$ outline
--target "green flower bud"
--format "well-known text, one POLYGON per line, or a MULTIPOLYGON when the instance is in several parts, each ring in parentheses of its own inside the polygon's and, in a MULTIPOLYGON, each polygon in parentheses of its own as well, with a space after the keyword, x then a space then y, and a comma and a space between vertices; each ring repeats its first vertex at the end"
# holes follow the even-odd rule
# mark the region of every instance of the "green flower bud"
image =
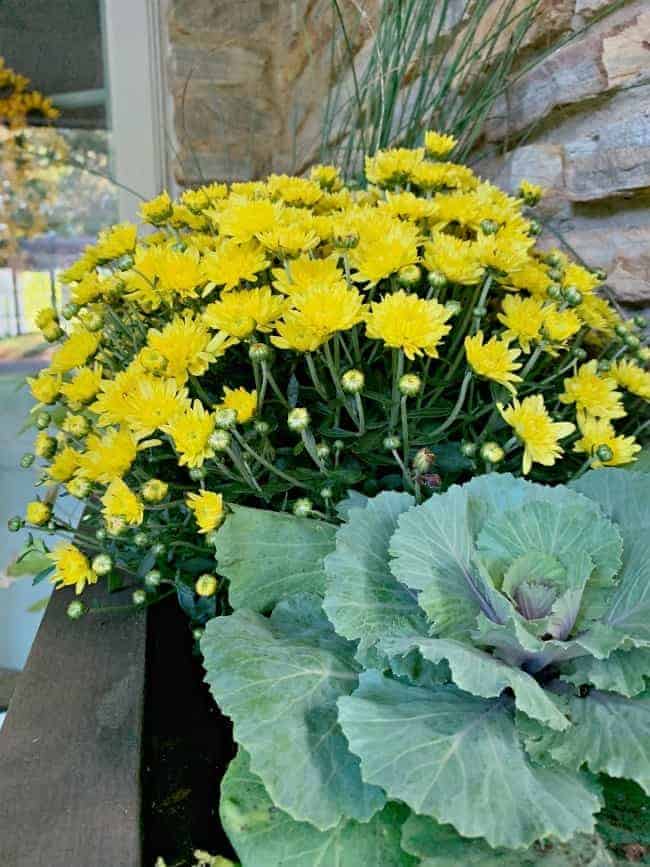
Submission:
POLYGON ((493 441, 488 441, 481 448, 481 456, 484 461, 494 464, 501 462, 504 459, 505 455, 504 451, 499 444, 493 441))
POLYGON ((254 428, 257 434, 261 436, 267 436, 270 431, 270 427, 269 423, 263 420, 259 420, 254 423, 254 428))
POLYGON ((390 435, 385 437, 383 441, 383 446, 387 451, 391 451, 396 450, 400 447, 401 441, 399 437, 395 435, 390 435))
POLYGON ((133 592, 132 596, 132 600, 134 605, 140 607, 144 605, 147 601, 147 597, 146 590, 138 589, 133 592))
POLYGON ((614 330, 617 336, 624 338, 629 333, 628 328, 624 323, 620 322, 615 325, 614 330))
POLYGON ((444 304, 445 309, 453 316, 457 315, 461 309, 461 304, 457 301, 453 300, 449 300, 444 304))
POLYGON ((560 267, 552 267, 549 271, 549 276, 554 282, 561 283, 563 276, 563 269, 560 267))
POLYGON ((562 297, 562 291, 561 287, 557 284, 554 283, 549 285, 547 289, 547 293, 548 297, 554 300, 560 300, 562 297))
POLYGON ((87 311, 89 312, 82 311, 80 317, 87 330, 91 332, 98 332, 103 326, 103 317, 97 311, 87 311))
POLYGON ((300 498, 294 503, 293 510, 293 514, 298 517, 308 517, 311 513, 313 509, 313 505, 310 499, 306 498, 300 498))
POLYGON ((477 306, 473 310, 473 316, 476 318, 481 318, 487 314, 487 310, 485 306, 477 306))
POLYGON ((62 307, 61 312, 63 316, 66 320, 70 320, 77 314, 79 309, 78 305, 73 302, 69 302, 62 307))
POLYGON ((350 369, 341 377, 341 385, 344 391, 351 394, 355 394, 359 393, 363 390, 365 382, 365 377, 363 373, 356 369, 350 369))
POLYGON ((639 314, 634 316, 633 320, 635 325, 640 329, 645 329, 647 324, 646 320, 644 316, 639 314))
POLYGON ((398 386, 401 394, 408 397, 416 396, 420 391, 422 387, 422 380, 417 374, 405 374, 399 379, 398 386))
POLYGON ((249 352, 249 358, 253 361, 261 363, 262 362, 269 362, 272 358, 273 352, 271 347, 264 343, 259 342, 255 342, 250 344, 248 352, 249 352))
POLYGON ((102 576, 109 574, 114 566, 111 558, 108 554, 102 553, 95 556, 92 562, 92 569, 97 575, 102 576))
POLYGON ((216 593, 218 586, 218 580, 214 575, 208 574, 202 574, 197 580, 195 584, 195 590, 197 594, 202 597, 211 597, 216 593))
POLYGON ((573 351, 575 358, 583 362, 587 357, 587 352, 581 347, 576 347, 573 351))
POLYGON ((40 430, 44 430, 48 428, 50 424, 52 419, 50 414, 46 412, 39 412, 36 417, 35 421, 36 427, 40 430))
POLYGON ((416 471, 421 474, 429 472, 435 461, 435 455, 429 448, 421 448, 415 455, 413 459, 413 466, 416 471))
POLYGON ((80 600, 74 600, 68 605, 66 613, 68 617, 72 620, 78 620, 84 616, 87 610, 85 604, 80 600))
POLYGON ((202 467, 192 467, 189 471, 190 478, 194 481, 200 481, 204 479, 206 474, 206 470, 202 467))
POLYGON ((611 461, 614 455, 612 449, 606 444, 602 444, 597 446, 594 452, 596 458, 600 461, 604 463, 611 461))
POLYGON ((98 541, 103 542, 106 538, 106 530, 103 528, 99 528, 95 533, 95 537, 98 541))
POLYGON ((161 542, 157 542, 152 546, 151 550, 153 554, 157 557, 161 556, 165 554, 167 550, 167 546, 161 542))
POLYGON ((399 271, 397 277, 399 285, 407 288, 415 286, 419 283, 422 277, 422 272, 418 265, 413 264, 402 268, 399 271))
POLYGON ((477 444, 472 442, 463 442, 461 445, 461 453, 466 457, 471 458, 475 456, 477 451, 477 444))
POLYGON ((320 490, 320 495, 323 500, 328 500, 332 499, 334 494, 333 489, 329 486, 325 486, 320 490))
POLYGON ((342 440, 338 439, 333 442, 333 446, 336 451, 339 452, 343 450, 345 446, 344 442, 342 440))
POLYGON ((487 219, 483 219, 480 224, 480 227, 484 235, 491 235, 496 234, 499 228, 499 224, 495 221, 487 219))
POLYGON ((232 437, 228 430, 220 429, 216 429, 209 439, 209 446, 216 452, 222 452, 226 451, 230 448, 232 441, 232 437))
POLYGON ((571 307, 575 307, 579 305, 582 301, 582 293, 574 286, 568 286, 564 291, 564 296, 568 305, 571 307))
POLYGON ((627 347, 633 350, 639 349, 640 345, 640 339, 636 335, 628 333, 624 338, 624 342, 627 347))
POLYGON ((35 460, 35 456, 32 452, 28 452, 23 454, 20 460, 20 466, 23 468, 28 468, 32 466, 35 460))
POLYGON ((433 289, 440 290, 444 289, 447 286, 448 282, 446 275, 443 272, 434 270, 434 271, 429 272, 427 279, 429 284, 433 289))
POLYGON ((144 574, 144 583, 147 589, 154 590, 160 586, 161 582, 161 574, 159 570, 153 569, 144 574))
POLYGON ((148 535, 144 532, 140 531, 135 534, 133 538, 134 543, 136 547, 141 548, 146 547, 149 543, 149 539, 148 535))
POLYGON ((222 429, 226 430, 234 428, 236 426, 237 418, 236 410, 225 407, 218 407, 215 412, 215 419, 216 427, 222 429))
POLYGON ((310 423, 310 416, 308 410, 305 408, 299 407, 301 408, 295 408, 289 412, 287 419, 289 429, 295 432, 301 432, 307 429, 310 423))
POLYGON ((7 523, 8 530, 11 532, 17 532, 21 530, 24 525, 24 521, 21 517, 16 515, 10 518, 7 523))
POLYGON ((534 219, 529 220, 529 234, 532 236, 536 236, 540 235, 542 231, 542 227, 540 223, 534 219))
POLYGON ((316 453, 319 459, 326 460, 330 456, 331 450, 329 445, 325 442, 321 442, 316 445, 316 453))
POLYGON ((192 634, 194 641, 198 642, 202 639, 204 632, 204 630, 200 627, 196 627, 192 630, 192 634))

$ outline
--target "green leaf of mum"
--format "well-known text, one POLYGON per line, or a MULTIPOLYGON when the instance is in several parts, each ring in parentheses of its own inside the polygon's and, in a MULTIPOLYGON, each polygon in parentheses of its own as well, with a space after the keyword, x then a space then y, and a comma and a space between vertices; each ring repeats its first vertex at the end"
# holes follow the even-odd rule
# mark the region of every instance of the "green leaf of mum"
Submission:
POLYGON ((337 720, 336 700, 356 688, 358 667, 353 658, 354 646, 337 636, 322 612, 318 598, 304 594, 279 605, 270 620, 254 612, 239 609, 232 616, 215 618, 208 623, 201 645, 207 674, 206 679, 220 708, 233 719, 235 738, 250 754, 252 771, 261 777, 275 804, 297 820, 310 822, 321 830, 332 828, 345 816, 365 822, 385 804, 385 798, 380 790, 362 783, 357 757, 351 754, 337 720))
POLYGON ((500 620, 499 606, 508 604, 488 582, 474 563, 474 543, 470 520, 467 487, 452 486, 445 494, 433 496, 424 504, 401 515, 389 548, 395 559, 391 563, 392 574, 406 586, 420 590, 419 603, 433 622, 437 632, 452 637, 467 636, 481 610, 492 620, 500 620))
POLYGON ((584 684, 591 684, 601 690, 616 692, 628 697, 632 697, 646 690, 646 678, 650 678, 650 650, 639 648, 628 650, 619 650, 614 652, 606 659, 601 660, 590 657, 582 657, 568 664, 560 679, 578 686, 584 684))
POLYGON ((388 548, 390 540, 396 528, 399 515, 411 508, 414 502, 411 496, 403 493, 385 492, 367 502, 364 508, 351 508, 347 523, 338 529, 336 536, 336 550, 327 556, 325 563, 328 582, 323 608, 339 634, 349 639, 360 639, 364 647, 370 646, 385 635, 409 635, 415 633, 427 634, 427 623, 414 592, 396 580, 390 570, 388 548))
POLYGON ((530 675, 518 668, 514 668, 479 649, 448 639, 386 639, 381 646, 390 654, 406 653, 416 645, 424 658, 434 663, 446 660, 450 667, 454 684, 462 690, 484 698, 497 698, 507 687, 513 690, 517 709, 555 729, 561 731, 569 727, 570 723, 559 708, 554 696, 543 689, 530 675))
POLYGON ((372 671, 361 674, 359 687, 352 695, 339 698, 339 720, 353 752, 360 756, 363 776, 367 782, 383 787, 390 798, 403 801, 417 813, 451 824, 465 837, 484 837, 492 847, 523 848, 544 837, 553 836, 565 841, 578 832, 592 832, 600 801, 588 780, 564 768, 532 766, 520 743, 509 706, 502 700, 485 700, 459 691, 453 685, 425 689, 401 684, 372 671))
POLYGON ((244 608, 261 612, 270 611, 277 602, 296 592, 313 592, 323 596, 325 585, 324 557, 333 550, 336 527, 325 522, 295 517, 287 514, 233 505, 233 510, 218 532, 216 546, 218 569, 230 582, 229 597, 233 609, 244 608))
POLYGON ((422 858, 421 867, 497 867, 614 867, 615 862, 599 836, 578 834, 568 843, 553 841, 540 845, 535 845, 525 852, 491 848, 484 841, 463 839, 450 825, 440 825, 430 818, 411 814, 402 827, 402 847, 408 852, 422 858))
POLYGON ((646 793, 650 795, 650 693, 646 692, 634 698, 629 698, 613 693, 593 690, 585 697, 567 696, 567 706, 574 725, 560 735, 547 731, 539 741, 546 754, 562 764, 578 768, 585 764, 595 773, 605 773, 613 777, 621 777, 634 780, 640 784, 646 793))
POLYGON ((619 575, 619 583, 609 602, 604 621, 619 632, 630 637, 635 644, 641 646, 650 644, 650 488, 647 474, 611 468, 592 471, 570 485, 601 505, 604 511, 617 526, 623 538, 623 563, 619 575))
POLYGON ((266 791, 260 778, 251 772, 249 756, 241 747, 236 758, 232 761, 224 777, 221 788, 220 816, 224 828, 244 865, 259 867, 356 867, 375 865, 383 867, 414 867, 420 862, 400 849, 401 826, 409 811, 403 805, 388 804, 367 823, 345 819, 328 831, 320 831, 306 822, 298 822, 276 807, 266 791))

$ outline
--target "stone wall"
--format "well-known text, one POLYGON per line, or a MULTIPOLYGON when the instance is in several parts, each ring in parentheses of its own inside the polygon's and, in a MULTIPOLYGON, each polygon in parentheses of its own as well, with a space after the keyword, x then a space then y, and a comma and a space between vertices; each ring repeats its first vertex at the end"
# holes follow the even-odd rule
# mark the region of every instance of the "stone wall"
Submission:
MULTIPOLYGON (((481 174, 514 191, 522 178, 542 184, 549 192, 543 203, 544 215, 589 265, 606 268, 617 297, 628 306, 647 307, 650 299, 650 0, 629 0, 621 5, 602 0, 542 0, 542 13, 523 50, 522 68, 564 35, 581 30, 595 14, 614 9, 606 17, 548 56, 513 84, 488 121, 475 167, 481 174)), ((271 171, 300 171, 317 157, 323 106, 332 78, 330 49, 333 21, 331 0, 169 0, 169 76, 174 108, 174 137, 180 159, 176 178, 181 186, 201 180, 260 177, 271 171)), ((361 6, 368 15, 354 31, 357 66, 362 67, 371 47, 373 21, 380 0, 339 0, 351 22, 361 6)), ((463 0, 455 0, 452 17, 462 28, 463 0)))

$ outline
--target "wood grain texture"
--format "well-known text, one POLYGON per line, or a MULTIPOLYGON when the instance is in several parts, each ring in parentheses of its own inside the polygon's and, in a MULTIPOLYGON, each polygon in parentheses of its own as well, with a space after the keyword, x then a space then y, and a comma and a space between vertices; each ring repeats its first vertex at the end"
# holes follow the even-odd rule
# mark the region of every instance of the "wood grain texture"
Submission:
POLYGON ((6 710, 13 694, 20 672, 0 667, 0 711, 6 710))
MULTIPOLYGON (((26 666, 13 695, 11 707, 0 735, 0 866, 5 867, 141 867, 140 774, 145 664, 146 620, 145 612, 93 613, 74 623, 67 618, 66 609, 73 596, 68 590, 53 594, 26 666)), ((83 600, 90 605, 122 605, 129 601, 128 593, 108 595, 102 586, 87 589, 83 600)))

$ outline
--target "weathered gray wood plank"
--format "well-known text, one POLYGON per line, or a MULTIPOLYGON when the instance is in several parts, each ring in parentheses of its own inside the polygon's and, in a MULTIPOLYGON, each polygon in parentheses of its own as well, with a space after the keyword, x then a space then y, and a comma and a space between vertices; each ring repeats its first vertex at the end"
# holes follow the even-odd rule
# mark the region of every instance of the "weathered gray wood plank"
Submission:
MULTIPOLYGON (((5 867, 141 867, 140 772, 145 663, 146 618, 144 613, 93 613, 74 623, 66 617, 66 608, 73 597, 68 590, 53 594, 27 663, 14 692, 9 712, 0 734, 0 866, 5 867)), ((88 604, 123 604, 130 599, 127 593, 109 596, 103 587, 92 587, 83 596, 88 604)))
POLYGON ((0 667, 0 711, 6 710, 13 694, 19 674, 17 671, 0 667))

